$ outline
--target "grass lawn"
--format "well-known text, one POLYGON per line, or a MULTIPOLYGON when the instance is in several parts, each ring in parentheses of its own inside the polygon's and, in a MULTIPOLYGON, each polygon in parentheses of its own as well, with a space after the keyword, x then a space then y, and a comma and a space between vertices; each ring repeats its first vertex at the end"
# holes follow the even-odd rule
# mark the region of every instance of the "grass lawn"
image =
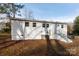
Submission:
POLYGON ((0 42, 6 42, 4 41, 10 40, 11 36, 9 33, 1 33, 0 31, 0 42))
POLYGON ((5 37, 9 36, 10 38, 10 33, 1 33, 0 31, 0 39, 1 37, 5 37))

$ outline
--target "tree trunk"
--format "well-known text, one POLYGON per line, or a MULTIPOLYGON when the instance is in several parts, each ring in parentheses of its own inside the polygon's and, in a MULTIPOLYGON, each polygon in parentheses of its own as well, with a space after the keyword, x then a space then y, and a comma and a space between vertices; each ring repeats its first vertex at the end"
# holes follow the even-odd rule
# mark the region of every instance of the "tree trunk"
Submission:
POLYGON ((13 15, 13 18, 15 18, 15 14, 16 12, 15 7, 13 2, 12 5, 13 13, 12 11, 13 15))
POLYGON ((13 12, 13 18, 15 18, 15 12, 13 12))

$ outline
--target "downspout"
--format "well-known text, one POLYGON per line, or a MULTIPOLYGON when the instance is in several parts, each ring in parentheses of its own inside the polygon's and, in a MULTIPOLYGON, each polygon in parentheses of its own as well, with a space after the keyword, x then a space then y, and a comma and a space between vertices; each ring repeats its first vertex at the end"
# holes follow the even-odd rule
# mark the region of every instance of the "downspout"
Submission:
POLYGON ((54 39, 57 39, 57 23, 56 21, 55 25, 54 29, 55 27, 54 32, 54 39))
POLYGON ((25 20, 24 22, 24 31, 23 36, 24 34, 24 41, 25 39, 25 34, 26 36, 25 31, 26 27, 25 26, 25 20))

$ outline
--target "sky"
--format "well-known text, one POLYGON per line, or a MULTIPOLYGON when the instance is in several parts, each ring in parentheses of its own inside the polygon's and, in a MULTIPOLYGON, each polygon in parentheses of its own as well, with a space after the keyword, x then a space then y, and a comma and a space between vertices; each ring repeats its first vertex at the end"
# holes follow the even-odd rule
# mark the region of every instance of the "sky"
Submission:
POLYGON ((79 3, 29 3, 25 4, 25 6, 23 10, 24 10, 23 13, 25 15, 26 15, 26 11, 32 11, 32 14, 35 19, 44 20, 54 21, 67 22, 73 22, 75 18, 75 17, 79 15, 79 3))

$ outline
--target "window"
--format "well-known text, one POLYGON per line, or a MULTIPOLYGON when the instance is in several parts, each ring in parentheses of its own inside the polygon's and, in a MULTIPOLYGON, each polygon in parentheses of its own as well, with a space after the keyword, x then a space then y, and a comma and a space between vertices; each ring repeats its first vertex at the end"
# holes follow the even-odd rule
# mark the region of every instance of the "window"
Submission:
POLYGON ((43 24, 42 27, 49 27, 49 24, 43 24))
POLYGON ((65 26, 61 25, 61 29, 62 28, 65 26))
POLYGON ((33 23, 33 27, 36 27, 36 23, 33 23))
POLYGON ((47 24, 47 27, 49 27, 49 24, 47 24))
POLYGON ((25 26, 29 26, 29 22, 25 22, 25 26))
POLYGON ((45 27, 45 24, 42 24, 42 27, 45 27))

